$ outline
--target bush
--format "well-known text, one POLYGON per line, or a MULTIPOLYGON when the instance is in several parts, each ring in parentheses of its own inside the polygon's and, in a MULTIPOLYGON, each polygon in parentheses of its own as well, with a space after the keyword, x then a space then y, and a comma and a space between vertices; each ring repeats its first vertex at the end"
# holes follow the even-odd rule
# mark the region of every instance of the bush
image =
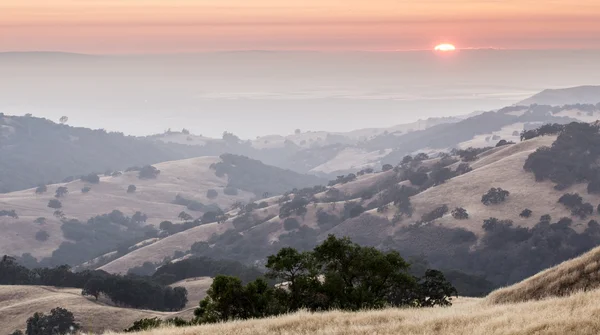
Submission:
POLYGON ((46 223, 46 218, 44 217, 40 217, 36 218, 33 222, 37 224, 42 225, 46 223))
POLYGON ((99 176, 97 174, 93 174, 93 173, 86 176, 83 176, 79 179, 81 179, 81 181, 90 183, 94 184, 98 184, 100 180, 99 176))
POLYGON ((532 211, 529 209, 524 209, 520 214, 519 216, 523 218, 528 218, 532 215, 532 211))
POLYGON ((298 220, 294 218, 286 218, 283 223, 284 229, 288 231, 295 229, 300 228, 300 224, 298 220))
POLYGON ((85 194, 86 193, 90 193, 88 192, 92 189, 90 188, 92 187, 86 186, 82 188, 81 191, 81 192, 85 194))
POLYGON ((501 140, 497 143, 495 147, 499 147, 512 144, 516 144, 514 142, 510 141, 508 141, 503 139, 501 140))
POLYGON ((57 199, 50 199, 48 203, 47 207, 51 208, 56 209, 62 208, 62 203, 57 199))
POLYGON ((135 193, 137 189, 138 188, 134 185, 129 185, 127 189, 127 193, 135 193))
POLYGON ((238 189, 234 187, 232 187, 228 186, 224 188, 223 192, 225 195, 234 196, 239 194, 238 189))
POLYGON ((213 189, 209 189, 206 194, 206 197, 209 199, 216 199, 218 197, 218 193, 217 191, 213 189))
POLYGON ((452 210, 451 215, 456 219, 461 220, 468 219, 469 217, 467 210, 461 207, 456 207, 456 208, 452 210))
POLYGON ((393 166, 390 164, 384 164, 382 167, 382 172, 385 172, 393 169, 393 166))
POLYGON ((504 201, 505 201, 506 197, 509 196, 510 192, 502 189, 503 188, 491 188, 487 193, 482 196, 481 202, 486 206, 492 204, 498 204, 504 201))
POLYGON ((47 241, 50 235, 45 231, 43 230, 39 230, 35 235, 36 240, 43 242, 47 241))

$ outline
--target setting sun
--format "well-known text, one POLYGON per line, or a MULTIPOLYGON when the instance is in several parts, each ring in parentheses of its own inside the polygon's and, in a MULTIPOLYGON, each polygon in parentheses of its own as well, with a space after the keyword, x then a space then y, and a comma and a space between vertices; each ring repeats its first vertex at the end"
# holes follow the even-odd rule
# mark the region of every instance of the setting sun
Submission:
POLYGON ((437 45, 434 49, 436 51, 440 51, 444 52, 451 51, 455 51, 456 49, 454 45, 445 43, 447 44, 441 44, 437 45))

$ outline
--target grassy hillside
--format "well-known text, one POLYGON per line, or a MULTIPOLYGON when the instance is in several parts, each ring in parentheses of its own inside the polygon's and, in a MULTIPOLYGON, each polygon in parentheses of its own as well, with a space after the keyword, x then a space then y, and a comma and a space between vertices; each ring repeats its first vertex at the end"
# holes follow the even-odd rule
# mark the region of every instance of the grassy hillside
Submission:
POLYGON ((152 164, 164 161, 193 157, 203 155, 203 150, 199 147, 150 141, 117 133, 108 133, 103 130, 93 130, 85 128, 77 128, 55 123, 46 119, 31 117, 8 116, 0 113, 0 182, 0 193, 23 189, 50 182, 61 182, 65 177, 82 175, 92 172, 103 173, 107 170, 122 170, 131 166, 152 164))
POLYGON ((551 297, 557 297, 570 295, 579 291, 597 289, 600 285, 600 248, 596 248, 583 255, 574 259, 566 261, 556 266, 541 272, 521 282, 508 287, 497 290, 492 293, 487 297, 487 301, 497 304, 521 302, 533 300, 539 300, 551 297))
POLYGON ((191 211, 184 206, 173 203, 177 195, 200 202, 206 205, 214 203, 225 209, 236 201, 247 201, 256 195, 240 189, 237 195, 228 195, 223 192, 228 182, 227 176, 217 177, 209 165, 220 161, 219 157, 202 157, 161 163, 154 166, 161 171, 156 179, 138 179, 138 172, 127 172, 115 177, 101 177, 98 184, 92 184, 79 180, 68 183, 49 185, 46 192, 42 194, 36 194, 35 190, 31 189, 0 195, 0 209, 15 209, 18 218, 0 217, 0 225, 5 233, 0 238, 0 253, 18 255, 27 252, 39 257, 49 256, 65 239, 61 230, 62 221, 53 215, 55 209, 47 207, 49 200, 54 199, 55 192, 58 187, 68 187, 69 193, 60 199, 62 206, 61 210, 67 218, 79 219, 84 222, 91 217, 119 210, 130 216, 139 211, 148 216, 147 223, 157 226, 161 221, 168 220, 176 222, 181 211, 187 211, 196 218, 202 215, 202 211, 191 211), (49 234, 48 240, 43 242, 36 240, 35 235, 41 229, 49 234), (207 192, 210 188, 219 192, 215 199, 207 199, 207 192), (137 189, 134 193, 127 193, 128 185, 135 185, 137 189), (33 222, 40 217, 45 218, 45 223, 39 224, 33 222), (92 189, 87 194, 80 191, 87 185, 92 189))
POLYGON ((135 321, 141 318, 148 318, 157 317, 161 318, 174 317, 176 313, 169 313, 122 308, 116 307, 101 301, 97 302, 81 295, 81 289, 62 289, 40 286, 0 286, 0 301, 2 305, 0 309, 0 323, 3 333, 8 333, 18 329, 24 330, 28 318, 36 312, 41 312, 48 314, 53 308, 60 307, 65 308, 74 313, 77 322, 81 324, 84 331, 99 333, 109 330, 120 331, 128 327, 135 321))
MULTIPOLYGON (((482 300, 476 299, 459 300, 450 308, 398 309, 388 309, 375 311, 310 313, 302 312, 275 318, 233 322, 185 328, 185 334, 193 335, 216 334, 237 334, 241 335, 260 334, 299 334, 403 334, 426 335, 462 335, 475 334, 498 335, 516 334, 523 335, 544 334, 553 335, 572 334, 591 335, 600 333, 600 321, 597 317, 600 307, 597 302, 600 297, 600 290, 580 293, 564 298, 555 298, 541 301, 500 305, 491 305, 482 300)), ((182 329, 174 328, 140 332, 139 335, 169 335, 182 334, 182 329)))

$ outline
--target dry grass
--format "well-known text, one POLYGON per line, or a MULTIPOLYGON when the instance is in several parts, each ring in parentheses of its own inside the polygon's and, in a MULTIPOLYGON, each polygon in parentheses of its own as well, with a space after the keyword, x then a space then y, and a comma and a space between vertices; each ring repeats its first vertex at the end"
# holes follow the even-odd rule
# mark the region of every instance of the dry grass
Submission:
POLYGON ((244 335, 283 334, 287 335, 302 334, 357 334, 465 335, 470 334, 500 335, 569 334, 591 335, 600 333, 600 306, 597 302, 600 298, 600 291, 596 290, 567 297, 513 304, 493 305, 477 299, 470 299, 460 302, 449 308, 419 309, 389 309, 376 311, 311 313, 304 312, 268 319, 233 322, 187 328, 179 328, 163 329, 138 333, 142 335, 196 335, 221 334, 244 335))
POLYGON ((600 246, 579 257, 562 263, 556 266, 539 273, 514 285, 494 291, 485 299, 491 303, 511 303, 542 299, 555 296, 565 296, 579 291, 597 289, 600 285, 600 246))
MULTIPOLYGON (((171 203, 177 194, 206 204, 215 203, 225 209, 236 201, 247 201, 255 195, 241 190, 237 196, 224 195, 222 191, 227 184, 227 178, 218 178, 209 166, 220 159, 216 157, 201 157, 197 158, 154 164, 161 172, 157 179, 139 180, 136 172, 126 173, 118 177, 102 177, 99 184, 91 186, 91 191, 85 195, 80 191, 86 184, 80 181, 63 184, 50 185, 46 194, 36 195, 33 189, 0 195, 0 209, 15 209, 20 218, 0 217, 0 228, 3 232, 0 236, 0 254, 20 255, 28 251, 38 258, 50 255, 64 240, 60 227, 62 223, 52 215, 54 210, 47 207, 48 200, 53 198, 56 188, 63 185, 68 187, 69 193, 64 199, 60 199, 63 205, 62 210, 67 217, 86 220, 93 216, 110 212, 116 208, 128 215, 141 211, 148 215, 148 223, 157 225, 164 220, 178 221, 177 216, 185 207, 171 203), (41 243, 35 240, 35 233, 41 229, 46 230, 50 236, 48 241, 41 243), (214 200, 206 199, 206 192, 209 188, 219 190, 219 197, 214 200), (133 194, 129 194, 125 191, 130 184, 136 185, 137 191, 133 194), (39 225, 32 222, 39 217, 45 217, 48 223, 39 225)), ((187 211, 194 216, 200 216, 202 213, 187 211)))
MULTIPOLYGON (((541 146, 549 145, 554 141, 554 137, 540 137, 496 150, 470 165, 475 169, 471 172, 454 178, 441 185, 429 189, 411 198, 411 202, 414 208, 413 220, 405 220, 405 224, 416 221, 423 215, 444 204, 451 209, 455 207, 463 207, 469 212, 469 220, 456 220, 449 213, 435 222, 447 227, 461 227, 479 234, 482 233, 481 227, 483 220, 492 217, 512 220, 514 224, 526 227, 531 227, 537 224, 539 217, 544 214, 549 214, 555 219, 571 216, 570 210, 556 202, 564 193, 577 192, 589 203, 600 203, 600 196, 587 194, 586 185, 582 184, 575 185, 566 190, 560 191, 555 190, 551 182, 536 182, 533 174, 523 170, 523 165, 529 154, 541 146), (509 191, 510 195, 505 202, 496 205, 486 206, 481 203, 481 196, 492 187, 500 187, 509 191), (526 208, 532 209, 533 215, 529 218, 522 218, 518 215, 526 208)), ((577 229, 582 228, 577 224, 586 224, 589 219, 583 220, 572 218, 574 222, 573 226, 577 229)), ((393 215, 393 211, 389 211, 388 216, 393 215)))
POLYGON ((175 316, 179 314, 121 308, 95 301, 82 296, 80 289, 67 289, 38 286, 0 286, 0 329, 4 335, 18 329, 24 330, 27 319, 37 312, 49 313, 51 309, 58 307, 66 308, 74 314, 77 322, 81 324, 84 330, 99 333, 108 330, 120 331, 130 326, 133 322, 142 318, 150 318, 154 317, 167 318, 175 316))

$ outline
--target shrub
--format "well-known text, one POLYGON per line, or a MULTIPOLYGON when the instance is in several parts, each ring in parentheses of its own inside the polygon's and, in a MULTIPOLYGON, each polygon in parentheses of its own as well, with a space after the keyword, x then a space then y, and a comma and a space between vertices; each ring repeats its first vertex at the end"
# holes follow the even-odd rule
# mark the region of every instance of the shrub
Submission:
POLYGON ((46 223, 46 218, 44 217, 39 217, 37 218, 33 221, 34 223, 42 225, 46 223))
POLYGON ((189 221, 193 220, 193 217, 189 214, 184 211, 183 211, 179 213, 178 218, 182 220, 183 221, 189 221))
POLYGON ((385 172, 393 169, 393 166, 390 164, 384 164, 382 167, 382 171, 385 172))
POLYGON ((36 240, 43 242, 48 240, 49 236, 50 236, 46 231, 42 230, 39 230, 35 235, 36 240))
POLYGON ((418 171, 416 172, 412 172, 410 173, 408 178, 409 180, 413 185, 420 186, 424 185, 428 180, 429 178, 426 172, 418 171))
POLYGON ((84 176, 80 177, 81 181, 90 183, 94 184, 98 184, 100 180, 99 176, 97 174, 91 173, 91 174, 84 176))
POLYGON ((47 192, 47 186, 45 185, 41 185, 39 186, 35 189, 35 193, 38 194, 42 194, 46 192, 47 192))
POLYGON ((456 219, 461 220, 468 219, 469 217, 467 210, 461 207, 456 207, 456 208, 452 210, 451 215, 456 219))
POLYGON ((57 199, 50 199, 48 203, 47 207, 51 208, 56 209, 62 208, 62 203, 57 199))
POLYGON ((283 223, 284 229, 288 231, 295 229, 300 228, 300 224, 298 220, 294 218, 286 218, 283 223))
POLYGON ((502 189, 503 188, 491 188, 487 193, 482 196, 481 202, 486 206, 492 204, 498 204, 504 201, 505 201, 506 197, 509 196, 510 192, 502 189))
POLYGON ((137 189, 138 188, 134 185, 129 185, 127 189, 127 193, 135 193, 137 189))
POLYGON ((224 188, 223 193, 226 195, 234 196, 239 194, 237 193, 239 193, 237 188, 228 186, 224 188))
POLYGON ((520 214, 519 216, 523 218, 528 218, 532 215, 532 211, 529 209, 524 209, 520 214))
POLYGON ((209 199, 216 199, 218 197, 218 193, 217 191, 213 189, 209 189, 206 194, 206 197, 209 199))
POLYGON ((160 170, 150 165, 146 165, 139 170, 138 177, 140 179, 155 179, 160 174, 160 170))
POLYGON ((88 186, 84 186, 81 190, 82 193, 88 193, 91 189, 92 188, 88 186))
POLYGON ((499 147, 512 144, 516 144, 514 142, 510 141, 508 141, 503 139, 501 140, 497 143, 495 147, 499 147))

